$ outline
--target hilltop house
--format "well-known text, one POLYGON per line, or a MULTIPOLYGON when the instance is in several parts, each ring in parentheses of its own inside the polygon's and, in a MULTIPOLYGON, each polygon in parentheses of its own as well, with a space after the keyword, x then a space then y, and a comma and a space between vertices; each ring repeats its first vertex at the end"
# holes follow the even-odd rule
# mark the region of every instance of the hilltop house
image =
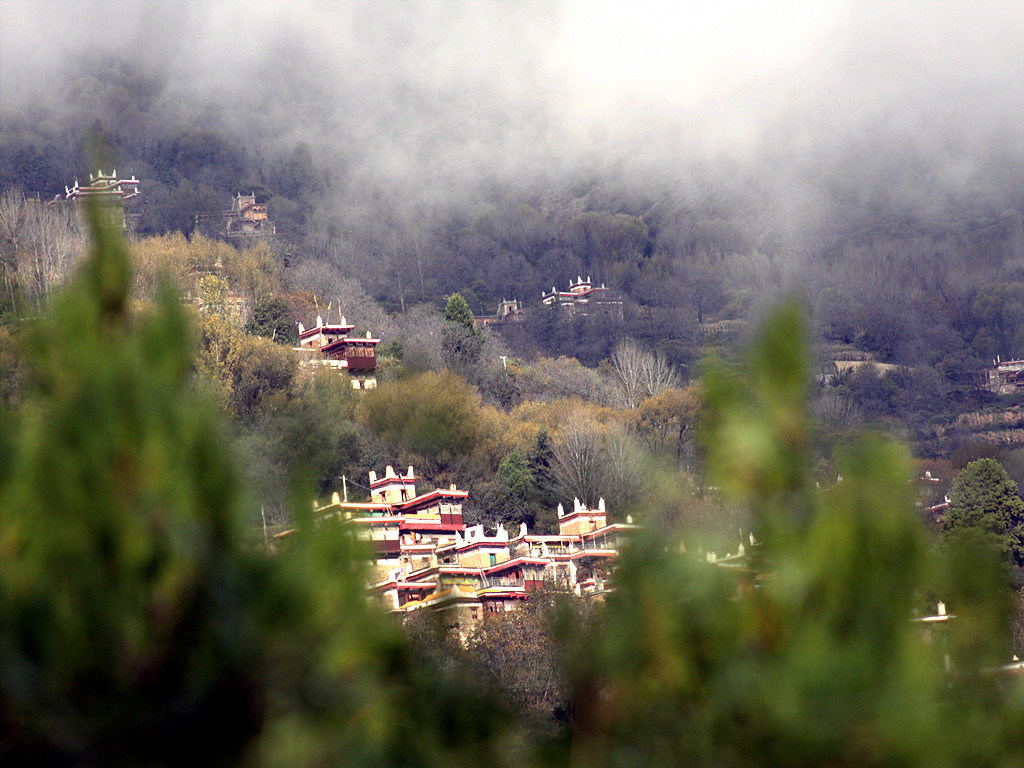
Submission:
POLYGON ((376 387, 376 361, 375 350, 380 341, 367 332, 364 338, 348 336, 354 327, 342 315, 340 324, 325 324, 321 316, 317 315, 315 328, 306 329, 300 322, 299 327, 299 344, 298 351, 303 355, 302 362, 325 365, 349 373, 355 389, 370 389, 376 387))
POLYGON ((1024 360, 1017 360, 1003 361, 998 356, 993 362, 993 366, 978 372, 975 377, 975 382, 978 387, 999 394, 1008 394, 1024 385, 1024 360))
POLYGON ((547 306, 557 306, 560 310, 576 315, 602 314, 621 319, 623 312, 623 303, 620 297, 613 295, 603 283, 600 287, 594 287, 589 276, 585 281, 579 275, 576 283, 569 281, 568 291, 559 291, 553 286, 550 293, 542 292, 542 303, 547 306))
POLYGON ((497 311, 494 315, 474 316, 474 323, 476 327, 482 327, 494 324, 520 320, 522 313, 522 307, 520 302, 516 299, 509 300, 503 298, 498 307, 497 311))
MULTIPOLYGON (((90 173, 88 185, 81 185, 77 177, 72 187, 65 187, 65 200, 82 204, 91 199, 100 203, 103 214, 109 218, 110 222, 121 228, 126 228, 133 222, 137 215, 126 212, 130 201, 139 196, 138 187, 140 183, 133 175, 130 179, 118 178, 116 169, 106 175, 101 169, 95 174, 90 173)), ((50 204, 62 204, 62 198, 58 194, 50 204)))
POLYGON ((224 212, 225 226, 225 233, 227 237, 250 236, 271 236, 276 234, 275 223, 269 220, 267 206, 263 204, 257 204, 255 194, 243 195, 239 192, 232 201, 232 206, 230 210, 224 212))

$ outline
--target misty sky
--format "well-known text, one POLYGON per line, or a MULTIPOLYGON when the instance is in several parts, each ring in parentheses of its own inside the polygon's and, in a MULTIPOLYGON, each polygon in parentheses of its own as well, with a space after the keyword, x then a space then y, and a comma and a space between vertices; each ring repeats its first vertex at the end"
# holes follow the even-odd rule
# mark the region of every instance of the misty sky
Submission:
POLYGON ((317 148, 343 143, 385 170, 415 168, 443 174, 451 166, 468 163, 511 168, 529 160, 564 161, 589 154, 654 162, 701 153, 739 157, 781 141, 798 152, 821 153, 835 140, 881 142, 911 138, 929 151, 942 152, 969 155, 972 144, 1022 140, 1024 121, 1024 3, 822 3, 788 2, 665 3, 587 2, 536 3, 66 2, 0 0, 0 107, 7 110, 48 102, 68 64, 86 53, 112 53, 134 58, 166 75, 165 102, 170 113, 188 99, 220 108, 225 126, 237 130, 249 120, 271 121, 273 136, 285 143, 308 139, 317 148))

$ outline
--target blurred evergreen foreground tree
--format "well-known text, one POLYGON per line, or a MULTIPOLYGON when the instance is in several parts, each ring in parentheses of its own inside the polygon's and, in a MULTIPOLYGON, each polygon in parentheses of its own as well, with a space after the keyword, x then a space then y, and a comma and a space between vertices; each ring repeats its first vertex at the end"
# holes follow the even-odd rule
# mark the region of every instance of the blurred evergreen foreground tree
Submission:
POLYGON ((433 679, 409 658, 398 629, 367 605, 364 588, 345 539, 325 527, 274 559, 238 539, 245 498, 219 430, 217 411, 190 390, 191 332, 180 301, 166 290, 152 310, 135 318, 128 313, 129 260, 119 236, 95 221, 96 249, 71 288, 55 303, 52 315, 38 322, 26 345, 39 382, 16 413, 4 413, 0 443, 0 761, 4 765, 501 765, 492 738, 501 722, 467 690, 433 679))
POLYGON ((800 316, 792 307, 774 317, 742 373, 713 367, 707 376, 705 440, 712 481, 753 511, 762 546, 747 571, 719 568, 682 552, 651 524, 623 559, 615 593, 591 621, 555 623, 562 656, 558 678, 568 682, 567 725, 556 737, 518 740, 511 716, 501 714, 469 683, 411 656, 396 627, 369 608, 350 544, 329 525, 306 526, 291 549, 272 558, 239 541, 238 521, 247 506, 212 409, 191 391, 187 320, 175 296, 165 292, 152 312, 133 318, 128 312, 129 260, 114 234, 99 230, 95 255, 27 341, 36 382, 15 413, 4 413, 0 444, 0 755, 3 765, 497 766, 515 764, 599 766, 1024 766, 1024 696, 1019 679, 992 670, 1007 659, 1002 571, 977 537, 951 542, 933 562, 911 510, 908 457, 901 447, 873 438, 863 440, 842 460, 842 482, 818 490, 808 470, 800 316), (957 617, 944 625, 910 621, 935 594, 945 599, 957 617))
POLYGON ((704 434, 710 480, 753 512, 755 529, 763 541, 744 568, 719 567, 685 555, 650 531, 621 565, 603 625, 579 647, 597 649, 572 658, 576 715, 570 748, 572 766, 678 765, 721 766, 1016 766, 1024 765, 1024 689, 1021 674, 996 669, 1010 660, 1006 615, 1008 593, 996 554, 976 537, 965 537, 932 557, 913 511, 909 456, 902 447, 869 435, 841 458, 841 479, 831 488, 819 490, 808 469, 809 426, 805 417, 807 370, 803 356, 801 313, 789 306, 772 317, 742 371, 712 365, 705 376, 706 412, 704 434), (938 594, 957 616, 949 622, 910 620, 934 612, 938 594))

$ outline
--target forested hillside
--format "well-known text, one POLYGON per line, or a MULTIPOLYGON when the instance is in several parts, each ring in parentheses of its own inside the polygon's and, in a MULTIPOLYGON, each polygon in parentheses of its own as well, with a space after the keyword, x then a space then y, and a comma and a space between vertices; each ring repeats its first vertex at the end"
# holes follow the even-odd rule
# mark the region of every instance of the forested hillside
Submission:
MULTIPOLYGON (((630 337, 661 354, 687 378, 707 348, 727 346, 782 292, 799 295, 812 315, 823 373, 832 359, 872 360, 897 366, 884 372, 868 366, 829 382, 820 406, 834 420, 862 424, 884 419, 916 441, 925 456, 946 455, 973 439, 956 415, 1003 404, 974 387, 974 372, 992 360, 1024 356, 1024 157, 1019 143, 969 136, 941 124, 928 129, 943 141, 951 163, 935 166, 930 146, 901 139, 898 125, 881 128, 889 139, 870 157, 850 138, 804 148, 770 130, 741 163, 729 158, 682 159, 670 168, 644 162, 587 161, 518 174, 501 165, 478 169, 468 185, 464 169, 440 169, 411 188, 397 186, 385 167, 375 174, 352 154, 361 139, 339 132, 333 141, 287 141, 275 133, 274 89, 266 88, 267 116, 255 112, 240 123, 231 99, 213 100, 172 88, 166 75, 140 60, 84 56, 68 65, 50 101, 4 109, 0 126, 0 185, 5 190, 3 248, 7 306, 11 306, 15 271, 26 301, 37 302, 65 272, 78 235, 58 235, 71 225, 55 222, 41 235, 16 194, 47 200, 92 171, 86 149, 99 141, 109 163, 142 180, 136 234, 140 255, 166 249, 162 258, 180 269, 190 261, 169 251, 173 232, 196 238, 196 218, 208 213, 215 223, 236 192, 252 192, 267 205, 278 232, 261 257, 277 266, 273 283, 254 288, 257 272, 229 276, 254 301, 309 290, 397 345, 414 371, 439 368, 420 317, 435 316, 450 295, 459 292, 476 315, 492 312, 502 298, 519 298, 527 309, 523 323, 503 327, 492 343, 523 359, 571 357, 591 368, 608 359, 616 343, 630 337), (607 285, 625 299, 623 318, 565 318, 538 303, 542 291, 564 287, 579 275, 607 285), (701 331, 721 320, 736 321, 725 336, 701 331)), ((317 79, 296 63, 287 75, 258 69, 253 76, 267 83, 295 75, 312 98, 317 79)), ((481 372, 475 384, 493 384, 492 400, 508 407, 523 396, 481 372)), ((1012 448, 1019 438, 1012 434, 998 439, 1012 448)))
MULTIPOLYGON (((541 426, 554 447, 563 446, 570 401, 598 426, 606 457, 641 446, 700 471, 690 438, 696 407, 687 390, 709 352, 731 358, 778 296, 796 296, 806 309, 818 385, 811 394, 821 475, 833 472, 833 453, 856 429, 879 425, 910 440, 919 458, 945 477, 975 457, 993 454, 1024 481, 1018 395, 995 395, 975 385, 979 368, 1024 354, 1024 146, 1014 50, 996 42, 940 62, 934 51, 960 34, 1006 36, 966 13, 918 20, 927 43, 878 37, 878 17, 904 29, 900 10, 865 11, 829 39, 830 54, 792 80, 793 70, 774 70, 755 83, 708 77, 700 99, 658 102, 640 89, 634 109, 615 109, 613 72, 605 71, 608 104, 597 104, 562 85, 594 82, 595 72, 572 74, 500 35, 502 56, 481 55, 479 30, 501 24, 529 41, 560 37, 526 10, 509 8, 441 20, 437 8, 372 9, 360 6, 343 15, 266 10, 252 15, 252 45, 239 46, 212 33, 225 20, 215 8, 154 9, 154 19, 193 41, 188 55, 171 47, 150 21, 110 17, 105 45, 58 43, 67 54, 42 61, 29 50, 5 59, 0 135, 0 266, 3 270, 5 398, 14 400, 27 373, 16 350, 17 318, 39 313, 73 269, 85 239, 66 207, 42 205, 104 165, 140 179, 132 246, 138 269, 136 300, 145 303, 168 273, 202 317, 197 373, 232 416, 262 502, 282 512, 292 469, 303 466, 324 494, 390 460, 416 460, 440 482, 457 481, 492 508, 499 467, 538 457, 541 426), (385 392, 358 399, 299 370, 285 352, 293 329, 329 309, 381 339, 380 380, 401 387, 421 376, 443 376, 482 422, 471 434, 420 446, 409 442, 404 420, 381 421, 385 392), (622 314, 576 316, 540 305, 541 294, 583 277, 605 285, 622 301, 622 314), (219 239, 221 215, 241 191, 266 205, 277 235, 257 242, 219 239), (669 368, 674 378, 667 389, 630 397, 614 360, 628 343, 669 368), (442 310, 456 293, 476 316, 493 313, 502 298, 522 301, 521 321, 489 326, 462 344, 442 310), (464 60, 411 30, 443 23, 455 46, 478 55, 464 60), (332 31, 321 43, 307 37, 307 22, 332 31), (862 54, 873 45, 887 52, 876 61, 862 54), (340 415, 325 427, 324 407, 340 415)), ((631 497, 630 483, 615 483, 623 500, 631 497)))

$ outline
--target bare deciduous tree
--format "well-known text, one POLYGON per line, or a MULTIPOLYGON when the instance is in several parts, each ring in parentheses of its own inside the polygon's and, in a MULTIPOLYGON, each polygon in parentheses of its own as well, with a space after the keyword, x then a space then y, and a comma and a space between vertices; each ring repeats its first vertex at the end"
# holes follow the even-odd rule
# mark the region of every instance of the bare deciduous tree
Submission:
POLYGON ((627 339, 616 345, 611 356, 611 363, 624 404, 630 408, 636 408, 644 399, 658 395, 667 390, 678 386, 679 378, 676 372, 661 353, 655 353, 645 349, 632 339, 627 339))
POLYGON ((13 305, 19 293, 37 309, 46 305, 53 290, 63 283, 83 252, 85 242, 75 209, 69 206, 50 206, 38 201, 26 199, 22 193, 13 190, 5 193, 0 201, 0 268, 3 272, 4 289, 6 302, 13 305))
POLYGON ((619 423, 602 425, 583 407, 570 414, 553 448, 554 459, 552 473, 558 492, 565 498, 577 497, 585 504, 593 506, 602 498, 614 509, 620 509, 637 498, 643 486, 644 475, 643 456, 634 440, 619 423))
POLYGON ((442 354, 442 337, 443 319, 436 309, 426 304, 412 306, 407 312, 396 319, 397 329, 396 337, 401 341, 405 352, 404 363, 413 370, 438 370, 443 367, 444 362, 442 354))
POLYGON ((594 370, 581 365, 577 359, 562 356, 554 359, 541 357, 521 371, 518 378, 518 383, 524 399, 548 402, 563 398, 578 397, 586 401, 604 403, 610 399, 607 386, 594 370))
POLYGON ((810 406, 810 411, 813 418, 821 424, 832 429, 845 430, 857 429, 863 422, 863 415, 855 403, 834 389, 828 387, 810 406))
POLYGON ((3 273, 5 301, 13 306, 16 299, 18 280, 18 256, 24 232, 25 220, 28 214, 28 205, 23 193, 17 190, 7 190, 0 199, 0 269, 3 273))
MULTIPOLYGON (((526 715, 550 722, 564 712, 569 703, 569 690, 560 666, 559 644, 553 630, 556 611, 565 622, 567 609, 581 614, 583 607, 568 603, 560 608, 553 595, 543 592, 532 592, 526 602, 515 611, 487 613, 468 637, 464 653, 471 669, 481 678, 493 685, 514 709, 526 715)), ((581 615, 575 621, 582 621, 581 615)))
POLYGON ((337 313, 324 318, 330 322, 332 317, 336 322, 342 313, 347 321, 355 325, 357 334, 367 331, 386 342, 395 338, 398 333, 396 323, 363 288, 358 281, 347 277, 342 269, 328 263, 308 260, 291 270, 290 281, 293 286, 309 291, 332 306, 337 313))
POLYGON ((571 414, 567 422, 563 427, 553 449, 554 457, 552 472, 557 490, 566 498, 578 497, 586 504, 596 504, 601 493, 604 462, 601 430, 599 424, 584 411, 578 410, 571 414))
POLYGON ((316 208, 308 218, 301 248, 302 255, 313 262, 324 262, 336 265, 340 260, 336 233, 337 225, 330 213, 322 204, 316 208))
POLYGON ((603 457, 604 461, 603 482, 600 496, 605 499, 610 509, 618 511, 637 501, 644 487, 645 475, 645 466, 644 455, 636 441, 624 428, 617 424, 612 424, 605 431, 603 445, 603 457))

